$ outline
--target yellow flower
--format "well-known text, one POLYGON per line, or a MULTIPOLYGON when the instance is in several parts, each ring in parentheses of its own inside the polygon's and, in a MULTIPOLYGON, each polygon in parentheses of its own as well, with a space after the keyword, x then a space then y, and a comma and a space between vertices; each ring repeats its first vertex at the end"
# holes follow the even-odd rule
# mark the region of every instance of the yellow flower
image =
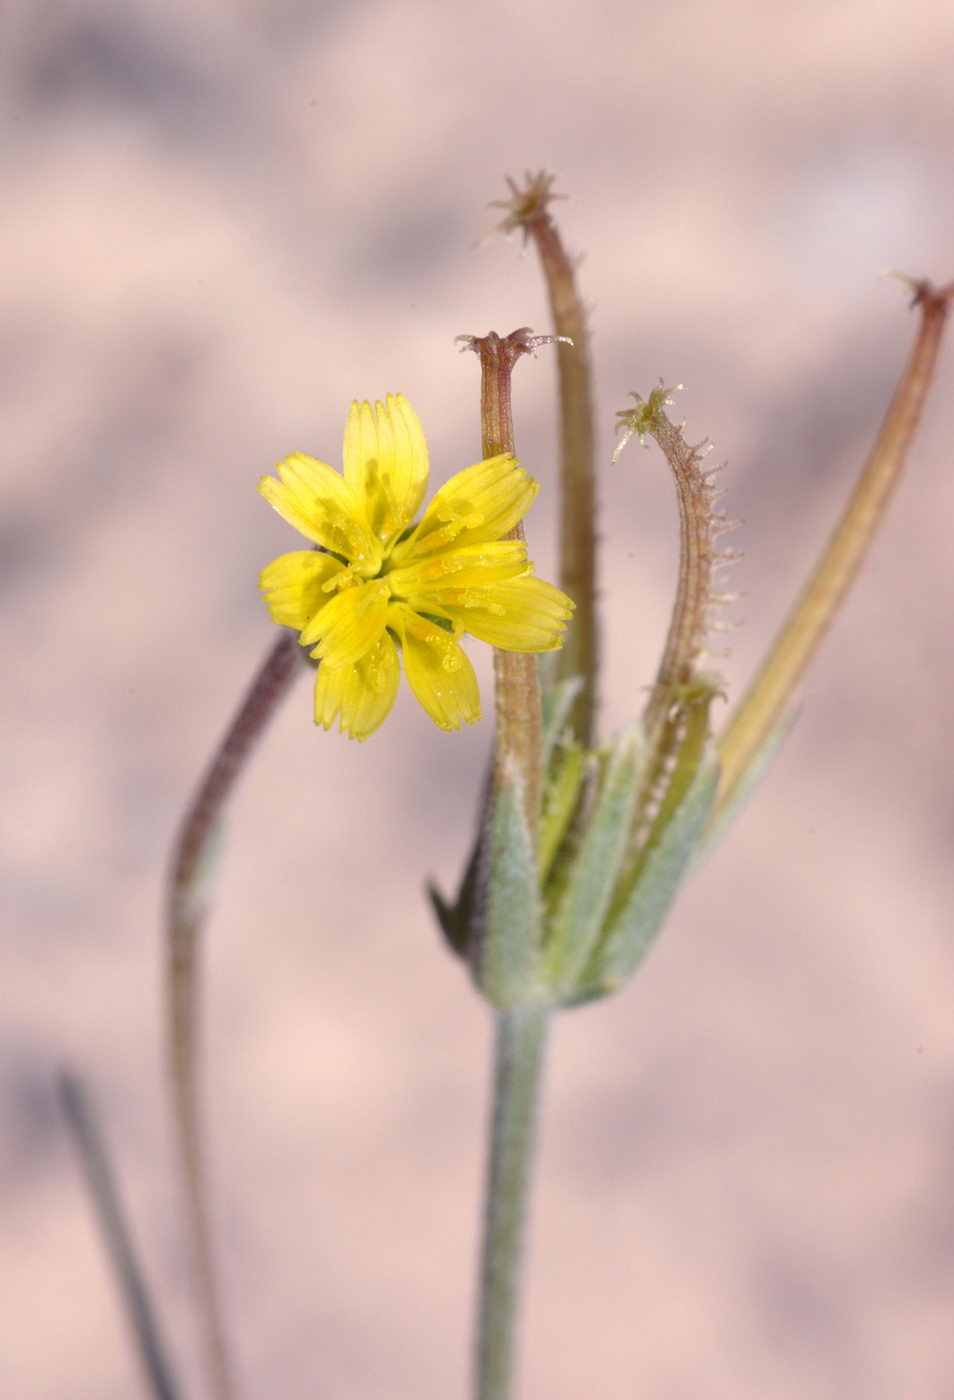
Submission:
POLYGON ((276 467, 280 480, 263 477, 259 489, 276 510, 318 548, 282 555, 261 572, 260 587, 274 622, 299 629, 301 642, 319 662, 315 692, 315 721, 328 729, 338 718, 340 730, 361 741, 382 723, 393 705, 399 682, 399 649, 411 689, 439 728, 451 730, 480 719, 479 693, 472 665, 457 640, 466 632, 496 647, 521 653, 557 650, 573 604, 559 589, 533 576, 524 541, 504 538, 529 509, 538 489, 508 453, 461 470, 439 489, 417 525, 412 524, 429 481, 427 446, 418 418, 402 395, 388 395, 385 405, 353 402, 344 431, 343 476, 324 463, 297 452, 276 467))

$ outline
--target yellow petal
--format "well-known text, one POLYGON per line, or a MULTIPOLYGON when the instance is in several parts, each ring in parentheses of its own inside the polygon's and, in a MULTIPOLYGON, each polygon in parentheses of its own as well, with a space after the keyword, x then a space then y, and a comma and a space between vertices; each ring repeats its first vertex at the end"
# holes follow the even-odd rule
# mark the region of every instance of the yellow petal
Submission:
POLYGON ((393 706, 399 683, 400 669, 396 646, 391 637, 385 634, 370 653, 352 667, 330 668, 325 662, 319 665, 316 680, 314 703, 315 722, 328 730, 338 718, 340 732, 360 741, 365 739, 381 725, 393 706))
POLYGON ((392 557, 397 566, 407 565, 425 556, 446 550, 452 543, 456 548, 501 539, 526 513, 538 490, 537 483, 528 478, 512 456, 505 454, 468 467, 453 477, 438 490, 412 535, 396 548, 392 557))
POLYGON ((311 655, 325 662, 333 669, 353 666, 379 644, 387 622, 388 589, 385 583, 375 579, 369 583, 352 586, 337 593, 316 615, 309 626, 303 630, 300 640, 305 646, 318 642, 311 655))
POLYGON ((484 585, 523 574, 529 569, 526 557, 526 543, 521 540, 503 540, 449 549, 437 554, 427 554, 404 567, 392 569, 388 576, 392 592, 397 597, 410 601, 417 611, 427 611, 426 607, 420 609, 412 599, 425 593, 441 596, 446 589, 457 589, 484 585))
POLYGON ((281 555, 260 572, 259 585, 272 618, 276 623, 302 630, 327 603, 332 593, 323 589, 326 582, 346 567, 331 555, 313 550, 302 550, 281 555))
POLYGON ((495 647, 509 651, 534 653, 555 650, 562 645, 565 625, 573 610, 573 602, 552 584, 528 574, 522 577, 471 590, 462 590, 456 599, 444 594, 441 599, 443 612, 458 628, 495 647))
POLYGON ((401 639, 404 666, 408 681, 419 702, 438 727, 445 730, 459 730, 462 721, 471 724, 480 719, 479 691, 473 667, 458 643, 443 629, 419 616, 403 604, 392 604, 389 613, 389 625, 395 629, 401 639))
POLYGON ((428 457, 426 441, 417 416, 403 395, 388 395, 385 403, 353 402, 345 427, 343 454, 344 476, 362 502, 365 515, 374 534, 384 543, 389 543, 411 523, 422 501, 428 478, 428 457))
POLYGON ((305 536, 368 574, 377 573, 382 557, 381 545, 369 529, 360 497, 342 477, 326 464, 297 452, 277 465, 280 481, 265 476, 259 483, 259 491, 282 516, 305 536))

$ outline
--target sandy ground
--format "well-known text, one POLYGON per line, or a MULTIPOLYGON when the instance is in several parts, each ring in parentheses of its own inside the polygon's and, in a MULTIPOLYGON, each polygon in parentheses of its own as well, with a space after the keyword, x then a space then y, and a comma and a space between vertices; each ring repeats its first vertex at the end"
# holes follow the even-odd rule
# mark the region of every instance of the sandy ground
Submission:
MULTIPOLYGON (((688 384, 680 412, 728 458, 729 510, 746 518, 737 583, 748 592, 725 672, 737 694, 846 494, 903 359, 914 324, 883 266, 944 279, 953 275, 954 11, 930 0, 768 4, 381 3, 8 0, 0 20, 2 219, 3 880, 0 1393, 4 1400, 132 1400, 144 1393, 52 1092, 57 1067, 70 1064, 94 1089, 187 1397, 199 1397, 163 1094, 158 903, 170 834, 208 752, 273 634, 256 596, 256 570, 294 540, 254 491, 258 475, 296 448, 334 461, 349 400, 403 390, 425 421, 437 481, 478 457, 477 363, 455 353, 455 334, 549 325, 536 265, 503 239, 475 248, 508 173, 546 166, 572 198, 559 213, 592 306, 603 458, 604 732, 631 717, 651 676, 674 580, 674 506, 664 464, 634 449, 610 469, 613 412, 662 377, 688 384)), ((640 977, 616 1000, 562 1018, 554 1041, 529 1270, 522 1395, 547 1400, 939 1400, 954 1394, 954 1054, 950 758, 954 358, 948 352, 939 392, 879 545, 806 690, 799 723, 768 782, 688 891, 640 977)), ((235 803, 208 947, 207 1010, 216 1225, 243 1397, 448 1400, 465 1394, 489 1035, 485 1012, 438 941, 420 890, 428 872, 451 886, 463 856, 489 731, 441 735, 404 694, 388 726, 364 747, 313 729, 304 678, 276 722, 235 803)), ((541 573, 553 574, 554 368, 544 355, 517 371, 517 447, 544 487, 528 528, 541 573)))

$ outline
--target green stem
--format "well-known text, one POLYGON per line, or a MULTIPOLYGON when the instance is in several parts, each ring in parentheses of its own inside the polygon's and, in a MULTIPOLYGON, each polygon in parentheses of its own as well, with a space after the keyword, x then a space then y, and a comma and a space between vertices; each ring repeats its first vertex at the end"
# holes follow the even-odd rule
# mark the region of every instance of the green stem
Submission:
POLYGON ((495 1074, 491 1140, 488 1167, 481 1283, 475 1400, 508 1400, 512 1397, 524 1226, 535 1141, 536 1118, 550 1007, 530 1005, 496 1012, 495 1074))

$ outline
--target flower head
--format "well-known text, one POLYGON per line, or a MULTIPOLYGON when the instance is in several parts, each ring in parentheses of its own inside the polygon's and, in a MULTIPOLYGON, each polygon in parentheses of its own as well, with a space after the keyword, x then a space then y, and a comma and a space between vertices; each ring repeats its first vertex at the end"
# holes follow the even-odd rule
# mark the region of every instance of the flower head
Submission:
POLYGON ((351 738, 365 739, 383 722, 393 705, 399 682, 399 653, 415 697, 440 728, 451 730, 481 718, 475 673, 458 640, 466 632, 500 649, 522 652, 557 650, 573 603, 554 586, 534 577, 523 540, 505 538, 527 511, 538 490, 509 453, 464 468, 440 488, 418 522, 413 524, 429 481, 427 446, 418 418, 402 395, 388 395, 385 404, 353 403, 345 426, 342 475, 324 463, 296 452, 277 466, 279 480, 263 477, 259 489, 276 510, 318 548, 283 554, 262 571, 259 584, 273 620, 296 629, 319 663, 315 691, 315 721, 328 729, 336 721, 351 738))

